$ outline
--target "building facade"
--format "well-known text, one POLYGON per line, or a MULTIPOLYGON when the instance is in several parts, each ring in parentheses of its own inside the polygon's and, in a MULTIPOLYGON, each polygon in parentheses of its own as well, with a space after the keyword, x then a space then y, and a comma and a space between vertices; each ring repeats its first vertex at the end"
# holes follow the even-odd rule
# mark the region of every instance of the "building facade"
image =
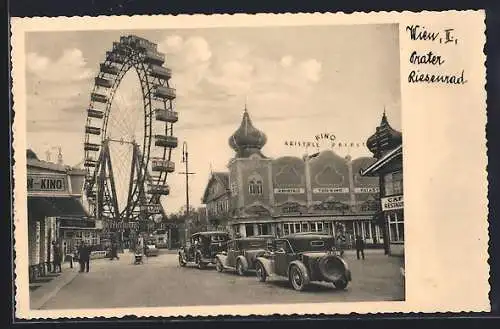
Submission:
POLYGON ((376 128, 376 132, 367 140, 367 146, 378 160, 361 170, 360 174, 365 177, 376 177, 379 181, 381 193, 381 209, 380 218, 385 230, 385 234, 388 238, 385 245, 386 252, 391 255, 400 256, 404 256, 404 210, 403 187, 403 161, 402 134, 391 127, 384 112, 380 125, 376 128))
POLYGON ((51 244, 55 241, 59 242, 63 250, 63 254, 70 253, 81 240, 89 244, 98 244, 100 227, 95 221, 89 219, 87 213, 82 204, 82 189, 85 175, 85 171, 54 163, 39 160, 33 151, 27 149, 27 191, 29 266, 30 280, 34 280, 38 276, 42 276, 50 269, 53 258, 51 244))
POLYGON ((230 199, 229 176, 228 172, 212 172, 203 195, 202 203, 206 205, 205 212, 205 218, 207 223, 208 229, 212 230, 223 229, 227 229, 227 220, 230 213, 230 199))
POLYGON ((274 159, 265 156, 261 151, 267 140, 266 135, 254 126, 246 109, 240 126, 229 139, 229 145, 235 152, 235 156, 229 161, 227 173, 218 173, 224 176, 224 183, 213 183, 220 180, 210 179, 207 190, 219 185, 222 190, 220 196, 204 198, 204 202, 212 209, 217 206, 209 205, 216 200, 223 200, 223 209, 227 209, 227 224, 231 232, 242 236, 269 235, 282 236, 290 233, 309 232, 322 232, 345 236, 347 244, 353 244, 356 235, 363 236, 368 245, 382 246, 383 242, 383 232, 373 219, 379 208, 379 178, 360 176, 360 170, 374 163, 375 159, 368 156, 355 159, 340 156, 329 150, 302 157, 285 156, 274 159))

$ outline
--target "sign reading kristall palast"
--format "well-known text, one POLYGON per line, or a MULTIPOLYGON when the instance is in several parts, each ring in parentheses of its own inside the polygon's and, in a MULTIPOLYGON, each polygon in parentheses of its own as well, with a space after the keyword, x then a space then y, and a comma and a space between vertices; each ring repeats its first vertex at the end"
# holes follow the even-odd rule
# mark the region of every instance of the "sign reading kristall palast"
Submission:
POLYGON ((313 193, 318 194, 326 194, 345 193, 349 193, 349 188, 345 187, 341 187, 339 188, 313 188, 313 193))
POLYGON ((381 199, 382 209, 382 211, 395 210, 404 208, 404 204, 403 195, 399 195, 399 196, 386 197, 381 199))
POLYGON ((28 192, 67 192, 67 176, 45 174, 41 175, 28 174, 27 182, 27 186, 28 192))

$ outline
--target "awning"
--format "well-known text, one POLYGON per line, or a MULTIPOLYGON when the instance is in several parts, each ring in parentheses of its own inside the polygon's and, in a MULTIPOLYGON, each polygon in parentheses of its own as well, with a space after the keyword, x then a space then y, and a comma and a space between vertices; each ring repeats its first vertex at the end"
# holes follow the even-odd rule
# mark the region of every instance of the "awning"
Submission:
POLYGON ((89 215, 78 198, 68 197, 28 197, 28 213, 33 215, 38 218, 51 217, 71 216, 72 217, 89 217, 89 215))

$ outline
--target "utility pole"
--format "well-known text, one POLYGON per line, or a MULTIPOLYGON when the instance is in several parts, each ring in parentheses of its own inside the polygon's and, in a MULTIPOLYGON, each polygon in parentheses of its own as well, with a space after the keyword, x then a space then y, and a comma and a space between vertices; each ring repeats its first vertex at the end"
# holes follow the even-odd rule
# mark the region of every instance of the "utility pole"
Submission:
POLYGON ((192 172, 189 172, 189 160, 188 155, 189 157, 187 142, 183 142, 182 151, 182 161, 185 165, 185 172, 179 172, 179 174, 181 174, 185 175, 186 187, 186 211, 185 232, 185 241, 189 240, 188 239, 188 226, 190 213, 189 192, 189 175, 193 175, 196 173, 192 172))

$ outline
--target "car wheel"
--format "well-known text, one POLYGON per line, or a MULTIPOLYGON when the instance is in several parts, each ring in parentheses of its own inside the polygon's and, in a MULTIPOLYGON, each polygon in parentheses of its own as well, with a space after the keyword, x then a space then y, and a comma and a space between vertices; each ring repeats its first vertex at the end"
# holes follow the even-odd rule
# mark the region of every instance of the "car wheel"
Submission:
POLYGON ((216 270, 219 272, 223 272, 224 269, 222 264, 220 260, 218 258, 216 261, 216 270))
POLYGON ((245 272, 243 268, 242 262, 239 260, 237 260, 236 266, 236 270, 238 274, 238 275, 243 276, 245 275, 245 272))
POLYGON ((265 282, 267 278, 267 274, 263 266, 260 262, 257 262, 256 265, 256 275, 259 281, 261 282, 265 282))
POLYGON ((181 255, 179 255, 178 258, 179 265, 182 267, 184 267, 186 264, 183 259, 181 255))
POLYGON ((299 267, 295 265, 291 267, 289 277, 290 282, 292 286, 295 290, 300 291, 304 290, 306 286, 307 285, 305 276, 302 272, 299 267))
POLYGON ((333 283, 336 289, 342 290, 347 288, 348 284, 347 280, 343 279, 342 279, 340 280, 339 280, 333 283))

